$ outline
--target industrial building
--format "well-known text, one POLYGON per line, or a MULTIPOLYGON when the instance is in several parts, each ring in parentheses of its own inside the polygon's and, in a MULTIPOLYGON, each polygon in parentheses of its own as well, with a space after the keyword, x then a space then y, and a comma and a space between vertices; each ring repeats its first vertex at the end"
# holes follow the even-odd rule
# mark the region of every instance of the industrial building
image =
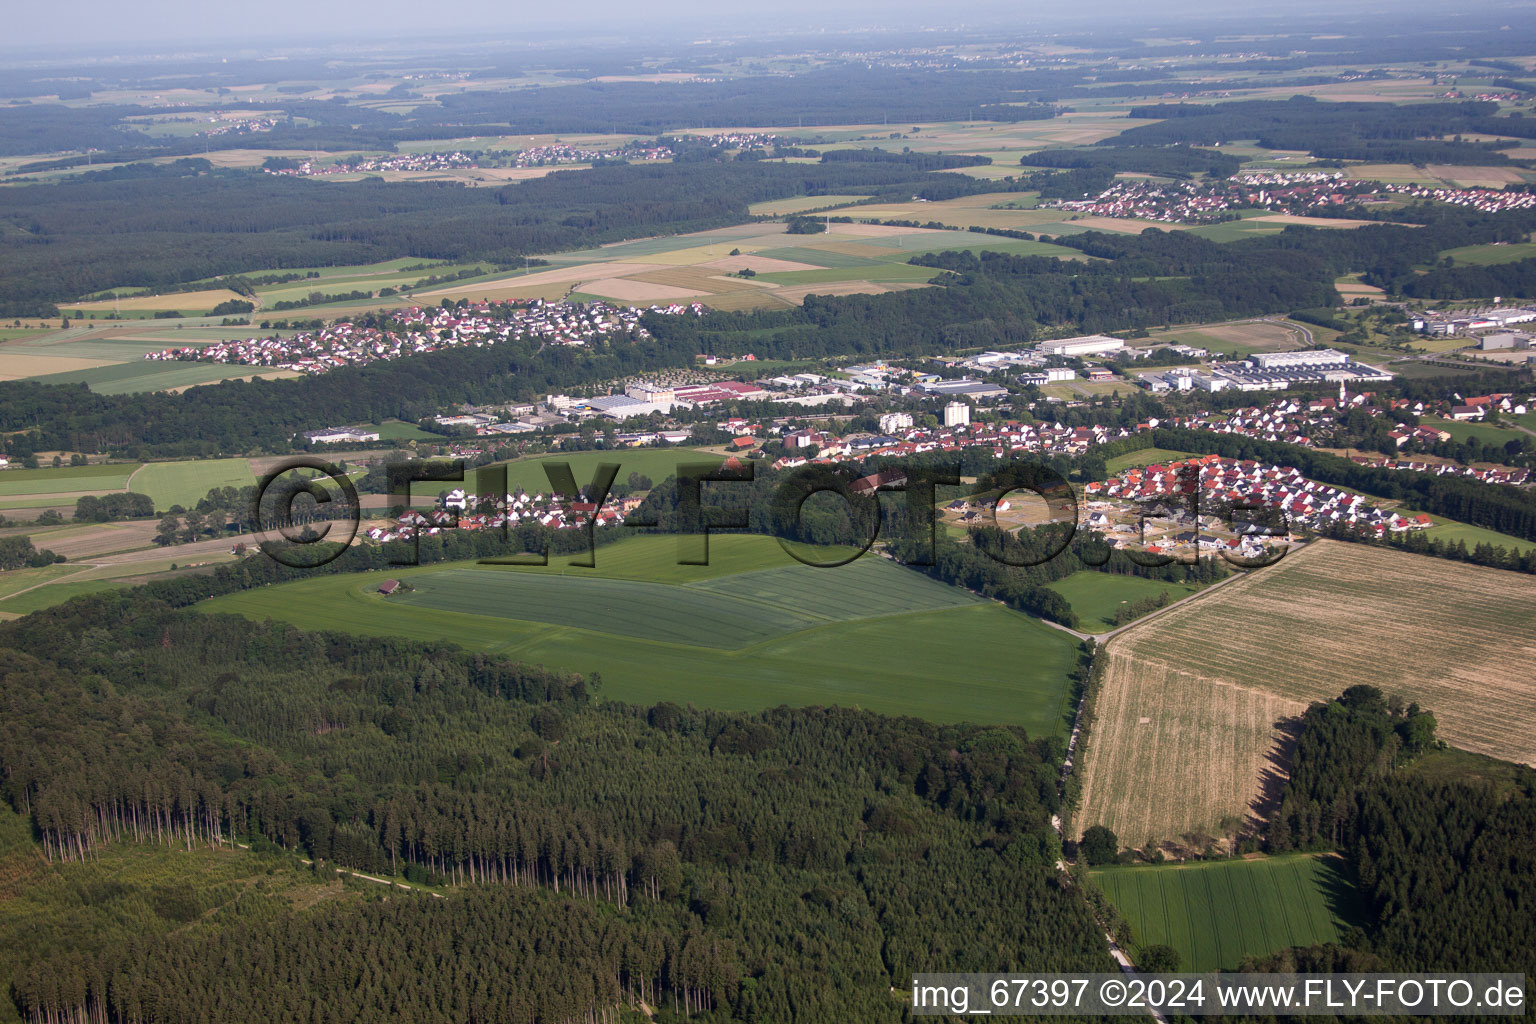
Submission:
POLYGON ((1120 339, 1104 335, 1089 335, 1041 342, 1037 345, 1037 351, 1043 354, 1065 357, 1080 357, 1090 355, 1101 355, 1119 352, 1125 348, 1125 343, 1120 339))

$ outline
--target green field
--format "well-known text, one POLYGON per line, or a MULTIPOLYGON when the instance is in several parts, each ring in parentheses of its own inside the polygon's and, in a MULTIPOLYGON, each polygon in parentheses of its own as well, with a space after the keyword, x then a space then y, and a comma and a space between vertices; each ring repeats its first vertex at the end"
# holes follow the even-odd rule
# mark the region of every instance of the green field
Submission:
POLYGON ((123 490, 130 477, 139 467, 138 462, 35 469, 7 469, 0 472, 0 496, 44 495, 77 492, 91 492, 98 493, 123 490))
POLYGON ((557 559, 550 567, 486 567, 459 563, 400 570, 395 576, 415 589, 385 599, 377 593, 382 574, 323 577, 216 598, 202 609, 284 620, 304 628, 449 641, 556 668, 601 675, 603 696, 639 703, 668 700, 727 709, 757 709, 782 704, 851 706, 942 721, 1003 722, 1022 725, 1037 736, 1062 732, 1067 680, 1077 646, 1069 637, 1022 615, 871 555, 837 568, 817 569, 794 562, 772 538, 725 534, 711 539, 709 566, 679 566, 677 537, 637 537, 598 549, 596 569, 577 569, 557 559))
POLYGON ((229 486, 245 487, 256 483, 247 459, 221 459, 152 463, 146 464, 132 478, 129 489, 151 496, 158 511, 177 504, 190 508, 213 488, 229 486))
POLYGON ((853 195, 817 195, 815 196, 797 196, 754 203, 749 206, 749 213, 754 216, 778 216, 798 213, 810 210, 819 210, 857 202, 868 197, 853 195))
POLYGON ((1192 453, 1158 448, 1154 447, 1131 452, 1106 461, 1106 467, 1111 474, 1117 474, 1127 469, 1168 462, 1196 456, 1192 453))
MULTIPOLYGON (((222 363, 136 360, 132 362, 74 370, 40 376, 33 379, 50 384, 85 384, 94 393, 109 395, 158 391, 218 382, 263 372, 261 368, 235 366, 222 363)), ((265 373, 272 374, 280 371, 269 369, 265 373)))
POLYGON ((441 436, 426 431, 414 424, 395 420, 391 420, 374 426, 379 431, 381 441, 441 440, 441 436))
POLYGON ((1463 523, 1431 515, 1436 524, 1423 531, 1426 536, 1453 545, 1458 541, 1463 541, 1469 550, 1481 543, 1487 543, 1495 547, 1525 551, 1536 548, 1536 543, 1474 525, 1463 523))
POLYGON ((60 604, 74 597, 120 587, 122 583, 105 579, 72 580, 64 579, 18 593, 0 600, 0 612, 23 615, 60 604))
POLYGON ((1170 596, 1170 603, 1200 590, 1196 585, 1148 579, 1084 569, 1046 586, 1067 600, 1080 619, 1078 629, 1090 633, 1105 632, 1115 628, 1114 617, 1121 605, 1128 602, 1156 597, 1166 591, 1170 596))
POLYGON ((1454 440, 1464 443, 1470 438, 1476 437, 1482 445, 1495 445, 1501 447, 1511 440, 1520 439, 1529 439, 1530 435, 1512 428, 1485 423, 1449 420, 1426 416, 1421 419, 1422 425, 1445 431, 1451 434, 1454 440))
POLYGON ((1536 256, 1536 242, 1496 244, 1492 243, 1468 246, 1441 251, 1438 256, 1451 258, 1455 264, 1481 266, 1524 260, 1536 256))
MULTIPOLYGON (((501 463, 465 475, 480 477, 481 482, 474 484, 478 494, 491 489, 494 470, 505 467, 508 491, 521 487, 529 493, 549 492, 552 483, 541 463, 548 461, 568 463, 578 485, 585 487, 593 478, 598 464, 615 462, 620 466, 614 483, 625 483, 632 472, 647 476, 657 485, 675 474, 679 464, 723 461, 723 457, 716 453, 681 447, 677 448, 635 448, 599 451, 558 452, 501 463)), ((453 489, 454 484, 422 483, 413 488, 413 498, 419 500, 424 496, 434 497, 442 490, 453 489)))
POLYGON ((1172 866, 1116 867, 1096 871, 1093 876, 1134 930, 1137 948, 1164 943, 1179 951, 1182 971, 1232 970, 1247 956, 1264 956, 1290 947, 1337 941, 1341 930, 1357 919, 1356 895, 1337 858, 1296 855, 1261 859, 1196 862, 1172 866))
MULTIPOLYGON (((0 602, 18 593, 82 571, 82 567, 68 564, 56 564, 42 567, 17 569, 0 572, 0 602)), ((37 540, 37 546, 44 549, 47 545, 43 540, 37 540)), ((6 607, 0 603, 0 611, 15 610, 6 607)))

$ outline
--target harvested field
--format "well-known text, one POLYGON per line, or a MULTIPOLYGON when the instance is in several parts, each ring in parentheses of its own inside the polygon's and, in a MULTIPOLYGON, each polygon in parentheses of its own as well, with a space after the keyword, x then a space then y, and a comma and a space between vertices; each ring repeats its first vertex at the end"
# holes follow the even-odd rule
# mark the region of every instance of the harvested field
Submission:
POLYGON ((1141 660, 1122 643, 1111 643, 1095 723, 1085 751, 1082 799, 1073 827, 1076 833, 1098 823, 1111 828, 1124 844, 1139 845, 1147 840, 1176 841, 1187 835, 1217 835, 1225 818, 1240 818, 1245 824, 1260 808, 1262 780, 1284 781, 1271 757, 1282 751, 1282 725, 1305 709, 1305 703, 1141 660))
POLYGON ((606 278, 582 284, 581 290, 588 293, 626 302, 695 298, 708 292, 634 279, 606 278))
POLYGON ((1264 214, 1249 219, 1257 222, 1276 223, 1287 225, 1298 225, 1325 228, 1348 228, 1364 226, 1375 223, 1374 221, 1323 217, 1313 217, 1291 214, 1264 214))
POLYGON ((1431 709, 1439 720, 1439 736, 1456 747, 1507 760, 1536 765, 1536 635, 1530 612, 1536 605, 1536 581, 1524 575, 1360 545, 1319 540, 1288 556, 1278 565, 1249 575, 1137 626, 1111 640, 1098 717, 1084 753, 1084 795, 1075 829, 1105 823, 1127 842, 1169 837, 1254 813, 1280 741, 1276 723, 1357 683, 1369 683, 1431 709))
POLYGON ((14 380, 114 365, 117 361, 106 359, 77 358, 63 355, 55 356, 12 353, 0 349, 0 380, 14 380))
POLYGON ((804 286, 781 288, 775 293, 778 297, 799 304, 810 294, 827 295, 876 294, 926 286, 899 282, 873 282, 860 280, 859 281, 830 282, 804 286))
POLYGON ((747 254, 712 261, 704 265, 719 271, 736 272, 745 269, 750 269, 758 273, 787 272, 818 269, 814 264, 747 254))
POLYGON ((110 311, 117 307, 125 311, 174 309, 181 310, 208 310, 222 302, 232 300, 244 300, 244 296, 225 288, 218 288, 199 291, 172 292, 161 295, 143 296, 91 302, 79 302, 68 305, 69 310, 96 311, 110 311))

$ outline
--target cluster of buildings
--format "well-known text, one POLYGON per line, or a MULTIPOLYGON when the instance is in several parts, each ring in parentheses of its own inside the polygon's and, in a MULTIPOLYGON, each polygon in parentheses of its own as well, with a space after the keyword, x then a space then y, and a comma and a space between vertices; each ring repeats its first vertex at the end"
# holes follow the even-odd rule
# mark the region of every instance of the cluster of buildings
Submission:
POLYGON ((1528 192, 1513 192, 1484 188, 1462 188, 1446 186, 1430 186, 1406 184, 1396 184, 1381 186, 1383 192, 1410 196, 1414 198, 1473 208, 1482 212, 1491 213, 1536 208, 1536 195, 1528 192))
MULTIPOLYGON (((1236 434, 1260 440, 1284 442, 1306 447, 1337 447, 1341 442, 1345 417, 1356 410, 1376 419, 1401 410, 1416 417, 1436 415, 1453 420, 1480 420, 1489 408, 1516 416, 1526 414, 1532 401, 1507 394, 1475 396, 1459 400, 1431 403, 1398 398, 1380 402, 1372 392, 1348 395, 1341 390, 1340 396, 1303 402, 1280 398, 1266 405, 1239 408, 1220 415, 1202 413, 1173 419, 1172 424, 1220 433, 1236 434)), ((1497 466, 1475 467, 1371 456, 1357 456, 1355 462, 1387 468, 1463 476, 1489 483, 1521 485, 1530 480, 1530 473, 1522 468, 1497 466)), ((1421 423, 1417 426, 1401 425, 1388 433, 1400 449, 1414 442, 1425 446, 1450 441, 1453 435, 1437 425, 1421 423)))
POLYGON ((227 121, 217 117, 209 119, 216 125, 197 133, 202 136, 212 137, 231 134, 247 134, 272 131, 277 125, 277 119, 269 117, 251 118, 232 121, 227 121))
POLYGON ((1487 212, 1536 208, 1536 194, 1493 189, 1382 183, 1348 178, 1336 171, 1276 172, 1249 171, 1224 180, 1162 182, 1144 179, 1118 179, 1096 196, 1075 200, 1046 200, 1039 205, 1073 212, 1114 218, 1132 218, 1180 224, 1206 224, 1232 219, 1238 211, 1260 209, 1302 215, 1359 204, 1384 203, 1391 194, 1467 207, 1487 212))
POLYGON ((418 307, 393 312, 391 329, 368 328, 346 321, 284 337, 255 338, 217 342, 208 346, 169 348, 144 355, 148 360, 212 362, 288 369, 306 373, 323 373, 337 368, 390 360, 461 346, 483 347, 500 341, 532 339, 547 345, 584 345, 625 340, 640 340, 650 336, 640 322, 644 312, 668 315, 703 314, 700 304, 656 306, 645 309, 611 306, 604 303, 532 302, 489 302, 456 308, 418 307))
POLYGON ((1047 201, 1041 204, 1079 213, 1119 218, 1132 218, 1180 224, 1203 224, 1232 219, 1238 210, 1261 209, 1293 213, 1304 213, 1375 200, 1380 189, 1376 183, 1345 178, 1341 172, 1248 172, 1225 180, 1161 182, 1144 179, 1117 180, 1097 196, 1074 200, 1047 201))
POLYGON ((671 159, 675 154, 669 146, 636 141, 608 149, 595 149, 557 143, 520 150, 478 152, 473 155, 461 151, 387 155, 365 158, 341 158, 329 164, 305 159, 292 168, 266 168, 268 174, 295 177, 321 176, 364 172, 411 171, 439 171, 466 168, 493 167, 526 168, 588 163, 604 160, 628 160, 651 162, 671 159))
POLYGON ((599 506, 580 493, 574 502, 554 493, 528 493, 520 488, 512 493, 471 493, 459 487, 447 492, 440 506, 424 511, 408 510, 390 524, 369 529, 366 534, 375 541, 384 542, 438 534, 445 530, 488 530, 511 529, 522 525, 535 524, 552 529, 584 529, 594 524, 598 527, 618 526, 644 499, 638 496, 609 497, 599 506))
MULTIPOLYGON (((999 459, 1030 453, 1078 454, 1094 446, 1154 429, 1156 421, 1136 425, 1136 429, 1100 426, 1072 427, 1059 423, 1024 423, 1013 421, 994 423, 970 423, 968 405, 953 402, 945 408, 944 426, 929 429, 906 424, 901 413, 889 423, 891 429, 878 435, 859 433, 841 436, 826 431, 794 430, 783 432, 784 454, 772 464, 777 469, 792 469, 810 462, 836 462, 875 456, 908 457, 938 452, 956 453, 978 448, 999 459), (809 458, 802 450, 816 448, 815 458, 809 458)), ((754 426, 742 423, 743 437, 754 426)))
POLYGON ((361 172, 408 171, 442 171, 476 166, 475 160, 462 151, 438 153, 400 154, 364 158, 343 157, 332 163, 322 164, 310 159, 301 160, 293 167, 265 167, 265 172, 276 176, 303 177, 347 174, 361 172))
POLYGON ((1507 330, 1512 326, 1536 321, 1536 307, 1520 305, 1514 306, 1502 306, 1496 303, 1491 307, 1440 311, 1428 310, 1415 314, 1411 322, 1413 329, 1434 337, 1468 336, 1486 332, 1487 343, 1481 346, 1486 349, 1505 349, 1522 347, 1514 343, 1521 337, 1507 330))
MULTIPOLYGON (((1242 548, 1247 537, 1250 547, 1265 533, 1269 516, 1282 517, 1286 526, 1316 529, 1335 524, 1353 527, 1379 536, 1429 528, 1434 521, 1426 514, 1402 514, 1386 509, 1361 495, 1305 478, 1296 468, 1212 455, 1125 470, 1111 479, 1085 485, 1089 528, 1108 533, 1137 534, 1145 505, 1162 506, 1165 521, 1177 523, 1180 515, 1194 522, 1190 508, 1194 491, 1198 488, 1200 509, 1233 509, 1232 524, 1201 517, 1192 533, 1167 535, 1161 544, 1149 543, 1140 546, 1155 553, 1193 545, 1203 551, 1242 548), (1201 533, 1202 525, 1216 528, 1215 534, 1201 533), (1220 532, 1233 534, 1222 539, 1220 532)), ((1136 540, 1150 539, 1150 534, 1144 534, 1136 540)))
POLYGON ((1247 360, 1212 364, 1208 371, 1179 366, 1165 372, 1143 374, 1138 382, 1153 392, 1201 390, 1207 392, 1281 390, 1303 385, 1362 383, 1390 381, 1394 375, 1388 371, 1355 361, 1346 353, 1332 349, 1253 353, 1247 360))

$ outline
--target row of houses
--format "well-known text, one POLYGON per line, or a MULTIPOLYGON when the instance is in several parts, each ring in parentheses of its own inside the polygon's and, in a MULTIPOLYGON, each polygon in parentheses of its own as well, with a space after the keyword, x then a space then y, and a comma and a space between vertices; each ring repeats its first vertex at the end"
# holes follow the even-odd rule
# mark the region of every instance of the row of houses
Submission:
POLYGON ((1109 480, 1091 482, 1084 487, 1086 497, 1132 503, 1171 500, 1183 503, 1197 489, 1203 506, 1235 506, 1260 512, 1268 509, 1281 514, 1288 525, 1318 528, 1334 523, 1350 526, 1378 535, 1425 529, 1434 524, 1428 514, 1398 513, 1384 508, 1364 496, 1309 479, 1296 468, 1212 455, 1125 470, 1109 480))
POLYGON ((704 307, 698 304, 654 306, 646 308, 612 306, 603 302, 582 303, 533 301, 486 302, 454 308, 414 307, 389 313, 393 328, 384 329, 340 321, 315 331, 302 331, 292 335, 216 342, 207 346, 170 348, 145 354, 148 360, 211 362, 287 369, 315 375, 339 368, 420 355, 452 347, 483 347, 505 341, 532 340, 544 345, 588 345, 650 338, 640 319, 647 312, 664 315, 703 315, 704 307))
POLYGON ((446 530, 472 531, 515 528, 526 525, 536 525, 556 530, 620 526, 643 499, 633 495, 621 498, 609 496, 600 506, 588 500, 584 491, 573 502, 553 493, 529 493, 521 489, 511 493, 472 493, 456 487, 444 496, 439 506, 425 510, 408 510, 389 525, 371 528, 367 534, 373 541, 384 542, 439 534, 446 530))

